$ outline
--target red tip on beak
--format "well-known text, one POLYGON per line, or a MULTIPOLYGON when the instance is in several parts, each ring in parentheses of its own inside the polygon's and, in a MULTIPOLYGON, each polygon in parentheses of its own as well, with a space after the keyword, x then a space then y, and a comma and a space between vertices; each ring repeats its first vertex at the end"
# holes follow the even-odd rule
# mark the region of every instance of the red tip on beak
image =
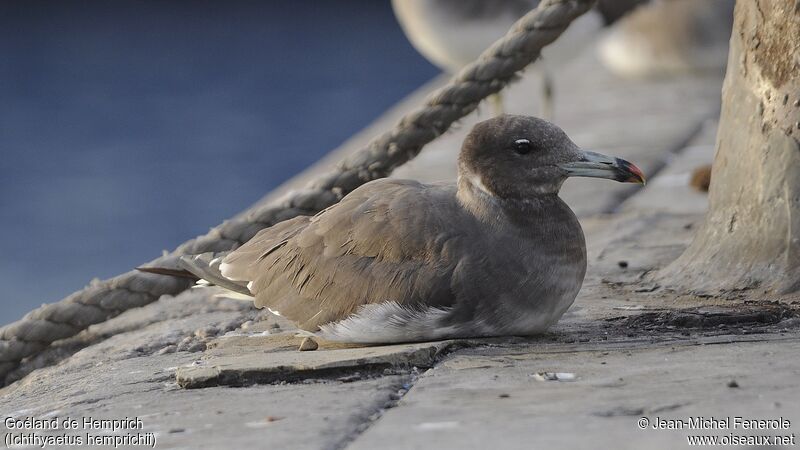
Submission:
POLYGON ((624 181, 628 182, 637 183, 644 185, 646 184, 646 179, 644 174, 642 170, 638 167, 632 163, 627 163, 630 165, 626 168, 632 175, 624 181))

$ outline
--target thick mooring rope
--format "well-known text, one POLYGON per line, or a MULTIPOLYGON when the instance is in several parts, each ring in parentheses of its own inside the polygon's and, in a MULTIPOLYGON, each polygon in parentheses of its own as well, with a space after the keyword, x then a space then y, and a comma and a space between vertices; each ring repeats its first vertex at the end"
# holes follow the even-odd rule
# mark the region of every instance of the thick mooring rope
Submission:
MULTIPOLYGON (((544 0, 538 7, 519 20, 504 37, 484 52, 479 59, 466 67, 445 86, 430 95, 423 106, 405 115, 392 129, 373 140, 364 148, 345 159, 333 170, 320 176, 301 190, 291 192, 280 200, 255 208, 241 216, 223 223, 206 234, 186 242, 170 253, 146 265, 172 268, 178 255, 229 250, 244 243, 262 229, 298 215, 311 215, 337 202, 345 195, 366 182, 388 176, 393 170, 416 156, 423 146, 448 130, 453 123, 474 111, 482 99, 501 90, 513 80, 516 74, 537 59, 542 48, 556 39, 573 20, 590 9, 595 0, 544 0)), ((137 272, 129 272, 110 279, 96 282, 56 303, 44 305, 30 312, 20 320, 0 329, 0 380, 24 360, 36 354, 55 341, 73 336, 90 326, 107 320, 129 309, 146 305, 165 295, 175 295, 188 288, 189 282, 183 279, 137 272)))

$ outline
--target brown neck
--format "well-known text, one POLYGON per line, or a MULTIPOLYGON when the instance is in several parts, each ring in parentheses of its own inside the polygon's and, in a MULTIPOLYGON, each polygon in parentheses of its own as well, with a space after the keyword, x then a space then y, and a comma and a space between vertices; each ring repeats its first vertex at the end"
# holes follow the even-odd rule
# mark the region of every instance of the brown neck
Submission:
POLYGON ((457 197, 462 206, 484 222, 491 223, 496 223, 501 216, 511 223, 524 227, 531 223, 543 220, 542 211, 556 206, 556 209, 569 209, 556 193, 536 193, 524 198, 498 196, 478 178, 462 173, 458 179, 458 188, 457 197))

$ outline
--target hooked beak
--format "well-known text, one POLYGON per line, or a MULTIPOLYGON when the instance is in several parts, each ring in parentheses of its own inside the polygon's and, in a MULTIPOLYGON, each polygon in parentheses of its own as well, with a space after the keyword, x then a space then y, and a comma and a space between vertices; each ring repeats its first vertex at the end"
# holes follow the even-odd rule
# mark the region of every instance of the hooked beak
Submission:
POLYGON ((567 176, 573 176, 592 177, 609 179, 624 182, 638 183, 644 185, 646 182, 643 172, 635 165, 625 160, 593 152, 585 151, 580 161, 562 164, 558 166, 567 172, 567 176))

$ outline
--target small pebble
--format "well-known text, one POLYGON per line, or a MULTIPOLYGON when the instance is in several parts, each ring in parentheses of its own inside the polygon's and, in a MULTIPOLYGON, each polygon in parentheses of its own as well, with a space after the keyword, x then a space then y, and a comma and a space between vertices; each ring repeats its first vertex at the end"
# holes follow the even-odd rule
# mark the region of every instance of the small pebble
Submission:
POLYGON ((620 261, 617 263, 620 268, 627 268, 628 266, 628 262, 626 261, 620 261))
POLYGON ((727 387, 732 388, 739 388, 739 385, 736 380, 732 380, 727 383, 727 387))
POLYGON ((304 338, 299 347, 299 351, 313 351, 318 349, 318 344, 314 339, 310 337, 305 337, 307 338, 304 338))
POLYGON ((508 398, 511 396, 508 394, 504 393, 499 395, 499 398, 508 398))
POLYGON ((558 373, 550 372, 539 372, 530 375, 534 380, 539 381, 553 381, 568 382, 575 381, 577 377, 574 373, 562 372, 558 373))
POLYGON ((702 165, 698 167, 693 170, 690 178, 689 185, 696 190, 700 192, 708 192, 710 186, 712 170, 712 165, 708 164, 706 165, 702 165))

